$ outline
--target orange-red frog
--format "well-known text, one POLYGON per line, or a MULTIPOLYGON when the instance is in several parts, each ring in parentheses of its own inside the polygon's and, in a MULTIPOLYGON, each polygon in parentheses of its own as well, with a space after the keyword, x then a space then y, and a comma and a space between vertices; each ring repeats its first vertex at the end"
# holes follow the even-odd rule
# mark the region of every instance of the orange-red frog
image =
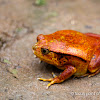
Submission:
POLYGON ((59 76, 55 76, 54 78, 47 79, 39 78, 37 79, 44 81, 50 81, 50 82, 47 86, 47 88, 51 85, 55 83, 60 83, 67 79, 73 75, 76 77, 84 76, 88 75, 90 76, 88 77, 93 76, 100 72, 100 35, 95 34, 91 33, 87 33, 83 34, 79 32, 72 30, 61 30, 51 34, 47 35, 39 34, 37 38, 37 42, 33 47, 34 54, 41 60, 53 65, 54 65, 58 68, 64 70, 59 76))

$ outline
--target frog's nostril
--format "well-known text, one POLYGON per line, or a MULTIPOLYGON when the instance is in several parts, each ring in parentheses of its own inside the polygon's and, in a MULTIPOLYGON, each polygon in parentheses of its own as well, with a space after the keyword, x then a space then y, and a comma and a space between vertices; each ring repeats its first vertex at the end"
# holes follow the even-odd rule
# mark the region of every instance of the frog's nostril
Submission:
POLYGON ((34 50, 36 50, 36 46, 35 45, 31 48, 34 50))

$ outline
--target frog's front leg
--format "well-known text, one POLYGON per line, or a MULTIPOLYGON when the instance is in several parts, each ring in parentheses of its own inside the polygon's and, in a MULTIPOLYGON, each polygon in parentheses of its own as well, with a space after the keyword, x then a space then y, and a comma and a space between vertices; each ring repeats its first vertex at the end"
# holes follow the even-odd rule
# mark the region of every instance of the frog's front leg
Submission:
POLYGON ((50 81, 50 82, 47 86, 47 90, 49 86, 55 83, 60 83, 72 76, 76 71, 76 68, 74 66, 70 65, 66 65, 65 68, 65 69, 60 75, 53 78, 48 79, 38 78, 39 80, 46 81, 50 81))

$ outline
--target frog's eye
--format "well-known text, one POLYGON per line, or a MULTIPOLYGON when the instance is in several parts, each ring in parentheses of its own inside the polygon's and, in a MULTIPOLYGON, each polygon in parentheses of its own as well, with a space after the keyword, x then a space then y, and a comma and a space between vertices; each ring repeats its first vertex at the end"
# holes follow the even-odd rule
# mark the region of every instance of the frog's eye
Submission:
POLYGON ((42 54, 48 54, 50 51, 48 49, 42 48, 41 49, 42 54))

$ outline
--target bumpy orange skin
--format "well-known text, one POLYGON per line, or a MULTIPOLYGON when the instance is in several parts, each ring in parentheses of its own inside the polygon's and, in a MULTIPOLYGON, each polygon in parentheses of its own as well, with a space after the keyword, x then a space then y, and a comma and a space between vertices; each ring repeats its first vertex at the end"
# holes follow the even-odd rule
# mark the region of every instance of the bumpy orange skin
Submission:
POLYGON ((38 41, 33 48, 34 54, 42 60, 50 64, 54 65, 58 68, 64 70, 64 72, 62 72, 62 74, 57 77, 52 79, 52 80, 41 79, 39 80, 47 81, 51 81, 51 84, 48 85, 49 87, 52 84, 57 83, 58 83, 62 82, 68 78, 73 75, 78 76, 84 76, 87 72, 87 70, 94 75, 98 73, 99 73, 100 67, 100 35, 95 34, 91 33, 82 34, 82 33, 72 30, 60 30, 62 31, 58 31, 52 34, 46 35, 41 35, 43 34, 38 35, 37 40, 38 41), (41 52, 41 48, 49 50, 49 53, 45 54, 44 55, 42 51, 41 52))

